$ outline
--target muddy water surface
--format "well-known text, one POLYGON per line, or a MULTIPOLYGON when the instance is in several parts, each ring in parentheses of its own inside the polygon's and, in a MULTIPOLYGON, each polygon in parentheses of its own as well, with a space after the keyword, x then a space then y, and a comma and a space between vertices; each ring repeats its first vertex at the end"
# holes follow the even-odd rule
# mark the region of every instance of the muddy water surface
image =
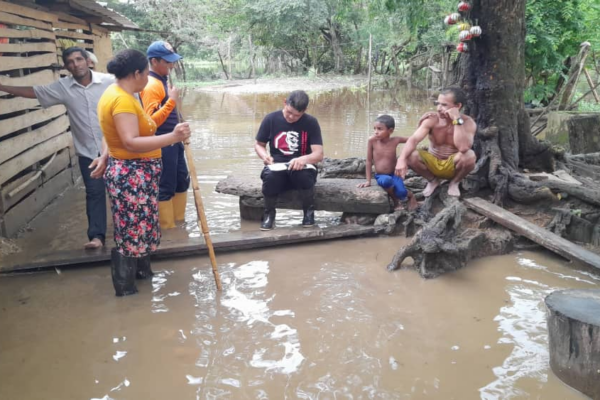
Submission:
MULTIPOLYGON (((220 255, 218 259, 224 290, 217 295, 207 258, 175 259, 153 263, 157 276, 139 284, 140 294, 125 298, 114 298, 108 266, 63 270, 57 273, 0 277, 0 399, 479 399, 574 399, 583 397, 560 382, 548 369, 547 336, 543 298, 555 289, 599 287, 600 275, 569 267, 564 261, 544 253, 521 253, 478 260, 456 273, 426 282, 410 269, 388 274, 384 267, 406 239, 398 238, 359 239, 220 255)), ((230 174, 257 175, 261 167, 252 150, 253 137, 263 115, 281 105, 283 95, 242 96, 198 93, 187 97, 186 117, 193 121, 197 164, 212 231, 216 234, 238 229, 256 229, 256 223, 239 223, 236 198, 212 193, 216 181, 230 174)), ((407 92, 398 92, 395 101, 389 92, 376 94, 367 105, 365 95, 348 90, 316 96, 311 108, 323 127, 326 154, 333 157, 362 156, 372 118, 383 111, 396 116, 401 134, 410 134, 420 114, 430 107, 421 96, 409 104, 407 92)), ((299 224, 297 212, 278 214, 280 225, 299 224)), ((319 213, 320 224, 337 223, 337 213, 319 213)), ((192 235, 199 234, 191 217, 186 227, 192 235)))

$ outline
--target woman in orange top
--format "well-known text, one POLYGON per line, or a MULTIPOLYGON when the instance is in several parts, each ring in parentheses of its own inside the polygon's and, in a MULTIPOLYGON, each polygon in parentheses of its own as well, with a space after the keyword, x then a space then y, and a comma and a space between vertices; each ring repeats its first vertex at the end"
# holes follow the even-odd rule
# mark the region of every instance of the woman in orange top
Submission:
POLYGON ((137 293, 135 278, 145 278, 152 275, 150 267, 150 254, 155 251, 160 242, 160 227, 158 221, 158 185, 162 168, 161 159, 161 148, 178 142, 185 141, 190 137, 191 132, 188 123, 178 124, 171 133, 155 137, 156 125, 144 111, 139 101, 134 95, 144 89, 147 83, 149 70, 146 56, 137 50, 127 49, 118 53, 107 65, 108 72, 115 75, 116 83, 108 87, 98 103, 98 117, 109 151, 108 165, 104 177, 111 204, 114 226, 114 238, 116 245, 112 252, 112 279, 117 297, 137 293))

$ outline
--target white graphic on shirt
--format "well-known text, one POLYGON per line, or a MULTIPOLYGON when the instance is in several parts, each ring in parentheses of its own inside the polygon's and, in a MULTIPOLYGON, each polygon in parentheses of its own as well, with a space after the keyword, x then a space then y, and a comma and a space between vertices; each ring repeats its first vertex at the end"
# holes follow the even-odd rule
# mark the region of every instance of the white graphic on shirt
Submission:
POLYGON ((285 155, 293 155, 298 151, 299 147, 299 133, 294 131, 290 131, 286 132, 282 132, 275 137, 274 142, 274 147, 280 151, 285 155))

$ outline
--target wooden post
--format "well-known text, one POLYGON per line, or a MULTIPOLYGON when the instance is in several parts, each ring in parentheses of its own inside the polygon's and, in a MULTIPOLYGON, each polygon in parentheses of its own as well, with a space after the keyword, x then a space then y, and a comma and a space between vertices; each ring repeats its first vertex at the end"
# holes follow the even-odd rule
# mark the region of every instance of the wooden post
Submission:
POLYGON ((228 51, 227 55, 228 59, 228 80, 232 79, 232 72, 231 53, 231 34, 228 39, 228 51))
POLYGON ((586 68, 583 68, 583 71, 586 77, 586 79, 592 91, 592 93, 595 99, 596 103, 600 103, 600 99, 595 89, 595 85, 592 80, 590 75, 586 68))
POLYGON ((371 84, 372 64, 372 36, 373 35, 369 34, 369 43, 368 62, 368 90, 370 93, 371 89, 371 84))
POLYGON ((581 44, 581 48, 576 60, 571 69, 569 82, 565 85, 565 89, 563 94, 559 105, 559 109, 562 110, 566 109, 571 100, 576 88, 577 84, 585 63, 591 44, 588 42, 584 42, 581 44))
POLYGON ((553 372, 565 383, 593 399, 600 399, 600 290, 596 289, 567 290, 555 291, 545 298, 545 302, 548 309, 548 325, 550 365, 553 372))
POLYGON ((248 38, 250 54, 251 70, 251 78, 254 79, 254 83, 256 84, 255 65, 255 57, 252 39, 252 35, 250 33, 248 37, 248 38))

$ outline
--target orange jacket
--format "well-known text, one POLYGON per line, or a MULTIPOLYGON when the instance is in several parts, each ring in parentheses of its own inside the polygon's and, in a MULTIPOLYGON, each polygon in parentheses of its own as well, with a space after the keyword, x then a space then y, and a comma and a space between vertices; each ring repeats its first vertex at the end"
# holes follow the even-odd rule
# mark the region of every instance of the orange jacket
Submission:
POLYGON ((162 102, 166 95, 163 83, 158 79, 152 76, 149 76, 148 83, 140 95, 144 108, 144 110, 152 119, 159 128, 167 119, 176 106, 176 102, 171 98, 161 107, 162 102))

